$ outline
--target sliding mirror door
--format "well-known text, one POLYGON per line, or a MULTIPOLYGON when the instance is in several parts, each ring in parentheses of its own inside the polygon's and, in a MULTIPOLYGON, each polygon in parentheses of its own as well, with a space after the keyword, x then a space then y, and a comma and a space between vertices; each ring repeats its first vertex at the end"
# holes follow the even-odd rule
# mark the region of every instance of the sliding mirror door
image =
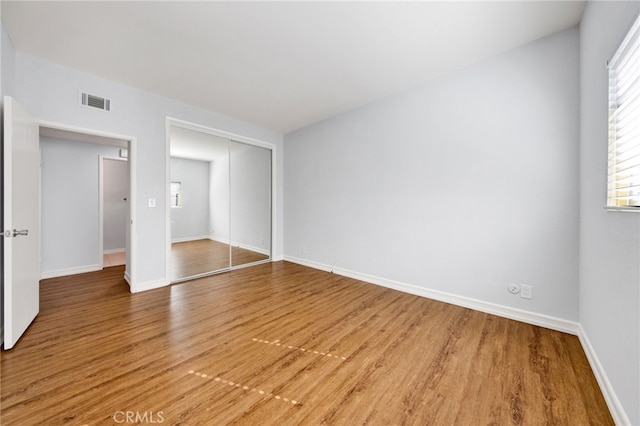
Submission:
POLYGON ((224 138, 175 126, 170 126, 170 194, 171 234, 171 281, 174 282, 231 268, 229 237, 229 140, 224 138))
POLYGON ((272 149, 235 141, 204 131, 195 130, 189 126, 169 125, 169 159, 170 251, 170 274, 172 283, 180 281, 270 260, 272 236, 272 188, 271 184, 272 168, 272 149))
POLYGON ((232 266, 246 265, 270 259, 271 233, 271 149, 264 148, 235 141, 230 141, 229 148, 230 176, 230 241, 232 250, 231 257, 232 266))

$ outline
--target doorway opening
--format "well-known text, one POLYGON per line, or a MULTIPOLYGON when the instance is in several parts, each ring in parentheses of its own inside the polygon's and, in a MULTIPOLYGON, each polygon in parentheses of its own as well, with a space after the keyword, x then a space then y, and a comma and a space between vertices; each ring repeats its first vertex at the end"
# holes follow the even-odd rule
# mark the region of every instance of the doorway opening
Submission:
MULTIPOLYGON (((48 259, 42 249, 43 200, 42 191, 43 183, 53 183, 61 197, 52 196, 48 202, 54 205, 62 205, 74 214, 84 213, 80 205, 84 195, 72 188, 72 182, 63 178, 80 165, 73 163, 65 170, 57 171, 58 178, 51 180, 41 178, 42 165, 49 160, 43 160, 41 137, 65 140, 67 145, 77 141, 98 144, 127 146, 129 163, 128 221, 126 229, 126 265, 123 278, 129 283, 130 288, 135 288, 136 241, 135 237, 136 215, 135 205, 136 171, 136 139, 103 132, 98 132, 71 126, 38 120, 10 96, 5 96, 3 117, 2 194, 3 243, 2 256, 2 313, 3 344, 5 350, 13 347, 39 312, 39 293, 40 281, 43 277, 43 260, 48 259)), ((64 226, 54 226, 47 229, 60 232, 58 240, 53 239, 51 244, 66 244, 70 237, 81 234, 84 229, 72 221, 64 226)), ((57 277, 80 272, 77 267, 69 267, 56 270, 57 277)), ((75 151, 62 152, 54 147, 52 152, 66 160, 73 157, 75 151)), ((97 243, 95 243, 97 263, 101 262, 97 243)), ((50 251, 51 259, 56 260, 55 253, 50 251)), ((99 231, 94 227, 88 234, 99 231)))
POLYGON ((132 236, 135 177, 135 164, 131 157, 133 141, 108 134, 66 127, 58 125, 40 124, 40 137, 42 186, 41 191, 41 275, 43 279, 101 270, 106 266, 116 264, 125 265, 125 278, 131 286, 132 266, 132 236), (121 198, 117 204, 115 196, 121 198))
POLYGON ((100 246, 99 251, 102 255, 101 268, 125 265, 126 261, 126 247, 127 209, 129 182, 128 162, 126 158, 126 151, 120 150, 120 157, 112 157, 100 156, 99 183, 99 228, 100 232, 99 239, 100 246))

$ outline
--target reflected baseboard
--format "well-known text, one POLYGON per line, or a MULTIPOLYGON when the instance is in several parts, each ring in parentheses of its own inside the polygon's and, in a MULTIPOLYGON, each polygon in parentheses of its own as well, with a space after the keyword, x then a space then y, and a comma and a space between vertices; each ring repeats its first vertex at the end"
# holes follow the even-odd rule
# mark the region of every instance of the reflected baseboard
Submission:
POLYGON ((239 247, 239 248, 255 252, 269 256, 270 254, 270 250, 264 248, 253 246, 232 241, 222 238, 215 236, 211 235, 207 237, 207 238, 213 241, 219 242, 225 244, 229 244, 235 247, 239 247))
POLYGON ((174 239, 171 240, 172 243, 177 243, 193 241, 207 239, 211 239, 209 235, 201 235, 199 236, 195 236, 178 238, 174 239))

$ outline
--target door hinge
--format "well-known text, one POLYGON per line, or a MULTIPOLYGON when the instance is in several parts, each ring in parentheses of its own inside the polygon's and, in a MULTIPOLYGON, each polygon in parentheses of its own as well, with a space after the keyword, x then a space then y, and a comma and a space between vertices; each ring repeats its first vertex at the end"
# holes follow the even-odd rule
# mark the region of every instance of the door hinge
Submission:
POLYGON ((20 236, 28 236, 28 230, 21 230, 19 231, 15 229, 12 231, 8 230, 3 232, 1 236, 8 238, 20 236))

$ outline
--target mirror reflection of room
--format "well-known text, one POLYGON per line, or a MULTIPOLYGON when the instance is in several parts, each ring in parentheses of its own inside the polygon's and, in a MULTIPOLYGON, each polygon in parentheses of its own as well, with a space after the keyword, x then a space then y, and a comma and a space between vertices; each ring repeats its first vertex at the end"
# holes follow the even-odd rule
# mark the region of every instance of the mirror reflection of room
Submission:
POLYGON ((174 126, 170 127, 170 192, 169 197, 171 220, 171 274, 173 282, 222 271, 241 265, 265 261, 270 258, 271 233, 271 150, 235 142, 218 136, 174 126))

